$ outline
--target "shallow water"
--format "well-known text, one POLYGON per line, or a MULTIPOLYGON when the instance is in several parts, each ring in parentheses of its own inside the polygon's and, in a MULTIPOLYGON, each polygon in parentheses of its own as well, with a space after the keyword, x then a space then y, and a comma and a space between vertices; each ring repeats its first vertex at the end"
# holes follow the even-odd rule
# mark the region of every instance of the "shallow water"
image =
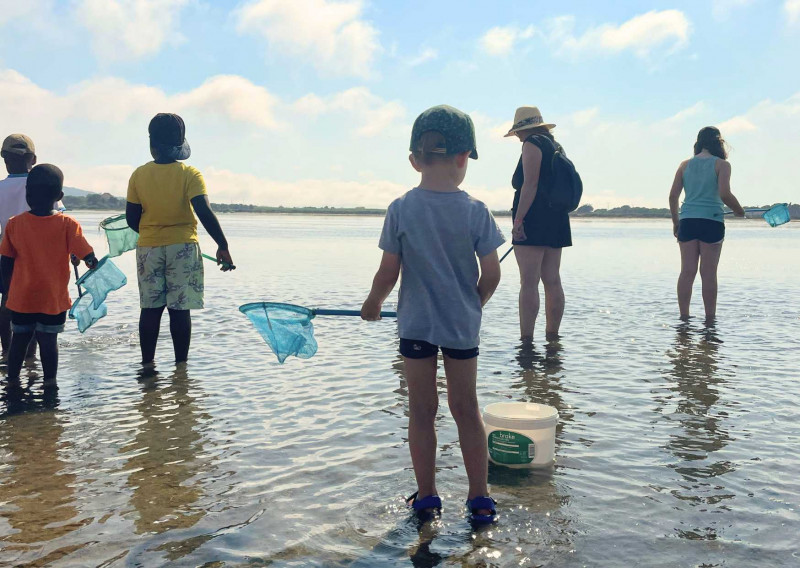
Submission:
MULTIPOLYGON (((280 366, 236 306, 249 301, 276 300, 311 306, 359 308, 380 256, 376 243, 382 219, 251 215, 221 216, 238 270, 224 275, 207 266, 206 310, 195 313, 191 361, 183 371, 172 366, 168 328, 164 325, 156 376, 144 376, 138 367, 137 298, 132 252, 118 260, 131 282, 108 298, 109 316, 81 336, 72 324, 62 338, 58 401, 43 401, 38 363, 27 369, 33 384, 26 398, 0 407, 0 565, 170 566, 800 566, 800 421, 796 420, 800 397, 800 222, 773 229, 759 220, 730 223, 720 273, 719 323, 711 330, 696 320, 680 325, 674 295, 679 255, 667 221, 576 221, 573 248, 564 253, 563 274, 568 304, 560 343, 546 345, 539 329, 533 349, 518 345, 516 316, 517 270, 512 257, 503 264, 505 278, 485 314, 479 381, 480 404, 506 400, 540 401, 558 407, 557 464, 551 472, 530 473, 492 467, 489 480, 503 517, 497 526, 473 533, 462 516, 466 482, 454 425, 442 390, 438 422, 439 488, 446 502, 442 521, 419 528, 407 518, 400 496, 414 489, 406 438, 406 393, 393 322, 366 323, 354 318, 316 318, 319 353, 310 360, 290 359, 280 366)), ((78 213, 78 218, 101 251, 100 213, 78 213)))

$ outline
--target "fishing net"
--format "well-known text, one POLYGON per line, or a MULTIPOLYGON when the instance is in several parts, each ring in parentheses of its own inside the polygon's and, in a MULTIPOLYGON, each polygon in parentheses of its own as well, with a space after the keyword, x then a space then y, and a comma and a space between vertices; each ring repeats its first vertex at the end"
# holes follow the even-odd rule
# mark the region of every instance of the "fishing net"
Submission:
POLYGON ((786 223, 790 221, 790 215, 788 207, 786 204, 778 204, 763 213, 763 218, 768 222, 771 227, 775 227, 786 223))
POLYGON ((127 283, 127 278, 107 256, 100 260, 96 268, 90 270, 78 279, 76 283, 79 287, 85 288, 92 299, 92 304, 95 309, 99 309, 109 293, 122 287, 127 283))
POLYGON ((109 256, 114 257, 119 256, 125 252, 136 248, 138 241, 139 235, 128 226, 125 213, 105 219, 100 223, 100 227, 105 233, 109 248, 109 256))
POLYGON ((76 300, 69 311, 69 318, 77 321, 79 331, 83 333, 101 318, 107 316, 107 308, 105 303, 101 303, 99 307, 95 307, 91 293, 85 293, 76 300))
POLYGON ((290 304, 263 302, 257 302, 243 305, 238 309, 248 317, 262 337, 277 357, 280 363, 284 362, 286 358, 292 355, 305 359, 312 357, 317 351, 318 346, 313 334, 313 326, 311 321, 314 317, 314 312, 307 308, 290 304))

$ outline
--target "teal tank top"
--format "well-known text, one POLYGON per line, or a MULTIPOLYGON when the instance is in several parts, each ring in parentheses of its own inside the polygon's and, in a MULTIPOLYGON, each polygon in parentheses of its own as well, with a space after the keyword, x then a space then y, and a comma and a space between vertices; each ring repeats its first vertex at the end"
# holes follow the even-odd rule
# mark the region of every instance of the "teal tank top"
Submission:
POLYGON ((704 158, 694 157, 688 162, 683 174, 683 181, 685 196, 679 215, 679 219, 692 218, 701 218, 724 222, 724 204, 719 196, 718 179, 715 168, 718 157, 704 158))

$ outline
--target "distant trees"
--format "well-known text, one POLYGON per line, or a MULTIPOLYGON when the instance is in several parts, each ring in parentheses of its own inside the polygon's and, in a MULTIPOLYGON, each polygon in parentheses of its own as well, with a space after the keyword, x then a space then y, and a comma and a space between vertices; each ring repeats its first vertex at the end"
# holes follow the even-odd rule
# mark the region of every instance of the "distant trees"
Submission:
MULTIPOLYGON (((351 208, 338 208, 326 206, 320 207, 307 207, 261 206, 246 204, 224 204, 214 203, 211 208, 218 213, 275 213, 298 214, 355 215, 384 215, 386 209, 357 207, 351 208)), ((583 204, 571 215, 576 217, 611 218, 670 218, 669 208, 660 208, 634 207, 626 205, 608 209, 596 209, 590 204, 583 204)), ((126 203, 124 198, 114 196, 108 193, 98 194, 93 193, 85 196, 65 196, 62 201, 67 209, 76 210, 86 209, 124 211, 126 203)), ((791 219, 800 220, 800 204, 789 204, 791 219)), ((511 210, 493 211, 495 216, 510 216, 511 210)), ((746 206, 745 209, 756 208, 768 208, 772 205, 763 205, 759 206, 746 206)))

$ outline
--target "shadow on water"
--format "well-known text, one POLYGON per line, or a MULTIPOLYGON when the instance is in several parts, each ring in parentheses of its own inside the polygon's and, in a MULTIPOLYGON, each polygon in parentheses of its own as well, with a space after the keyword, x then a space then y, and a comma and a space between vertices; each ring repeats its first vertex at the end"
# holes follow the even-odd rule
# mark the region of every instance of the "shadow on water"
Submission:
POLYGON ((41 391, 5 384, 1 398, 3 406, 0 416, 0 454, 2 458, 0 469, 0 514, 13 530, 2 538, 0 549, 0 564, 23 566, 31 560, 37 565, 46 565, 70 553, 71 547, 56 549, 42 556, 42 545, 71 533, 90 523, 92 519, 80 519, 73 489, 77 476, 70 472, 70 464, 59 457, 69 450, 68 442, 64 441, 65 417, 58 409, 57 388, 41 391))
POLYGON ((720 351, 723 344, 714 325, 710 324, 695 329, 691 322, 683 322, 676 327, 675 340, 668 354, 672 366, 664 375, 668 382, 667 395, 656 394, 660 412, 672 407, 672 412, 664 415, 671 421, 677 422, 677 428, 663 447, 676 460, 668 466, 680 475, 677 486, 669 491, 681 504, 690 505, 693 517, 685 522, 694 526, 675 528, 679 537, 693 540, 715 540, 718 536, 716 526, 723 522, 718 513, 730 510, 726 503, 736 497, 722 485, 721 477, 736 470, 733 462, 715 456, 733 440, 724 423, 732 403, 722 398, 721 391, 727 381, 720 370, 723 357, 720 351), (717 513, 712 519, 707 515, 717 513))

